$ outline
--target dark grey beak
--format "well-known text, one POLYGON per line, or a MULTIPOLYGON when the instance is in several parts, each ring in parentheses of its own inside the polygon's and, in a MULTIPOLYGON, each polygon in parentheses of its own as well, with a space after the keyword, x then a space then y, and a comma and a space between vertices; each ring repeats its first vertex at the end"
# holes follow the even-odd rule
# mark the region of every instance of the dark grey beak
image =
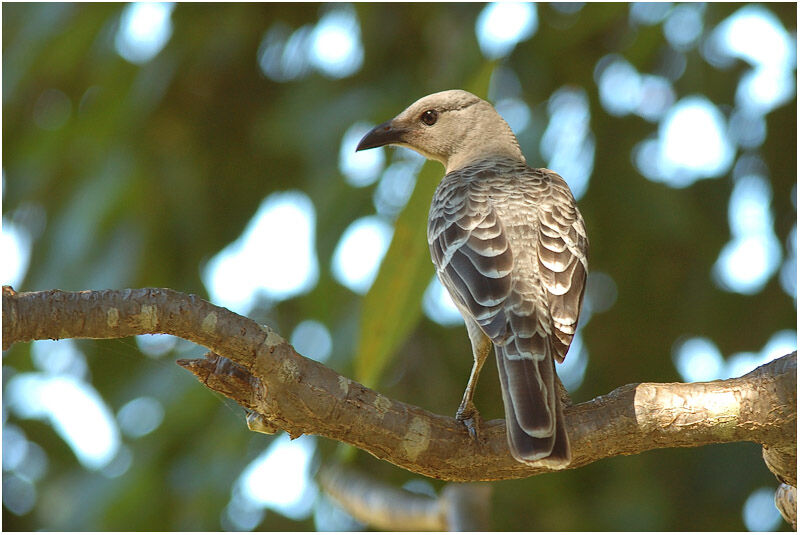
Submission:
POLYGON ((402 137, 406 130, 394 126, 391 120, 377 126, 368 132, 360 141, 356 149, 358 151, 379 147, 393 143, 398 143, 402 141, 402 137))

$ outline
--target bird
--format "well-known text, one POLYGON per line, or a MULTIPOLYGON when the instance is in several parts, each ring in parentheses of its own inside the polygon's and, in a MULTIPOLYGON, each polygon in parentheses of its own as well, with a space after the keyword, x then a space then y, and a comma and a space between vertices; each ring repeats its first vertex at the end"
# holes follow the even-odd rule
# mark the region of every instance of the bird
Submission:
POLYGON ((456 416, 476 439, 479 414, 473 400, 478 377, 489 353, 494 347, 503 398, 507 440, 511 455, 520 463, 562 470, 572 459, 562 404, 563 387, 556 374, 555 362, 563 362, 576 331, 588 272, 588 239, 584 221, 566 181, 553 170, 528 166, 514 132, 490 103, 469 92, 457 89, 433 93, 416 101, 398 115, 366 132, 355 151, 390 145, 404 146, 444 165, 446 171, 433 196, 427 226, 427 239, 437 276, 464 319, 472 347, 473 367, 456 416))

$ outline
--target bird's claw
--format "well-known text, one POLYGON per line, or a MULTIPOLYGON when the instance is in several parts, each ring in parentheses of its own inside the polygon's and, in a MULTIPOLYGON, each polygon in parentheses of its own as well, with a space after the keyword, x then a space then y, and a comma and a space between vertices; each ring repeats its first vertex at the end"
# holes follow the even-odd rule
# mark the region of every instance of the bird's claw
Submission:
POLYGON ((455 418, 465 426, 472 440, 478 442, 479 429, 481 425, 482 420, 478 411, 473 404, 459 407, 456 413, 455 418))

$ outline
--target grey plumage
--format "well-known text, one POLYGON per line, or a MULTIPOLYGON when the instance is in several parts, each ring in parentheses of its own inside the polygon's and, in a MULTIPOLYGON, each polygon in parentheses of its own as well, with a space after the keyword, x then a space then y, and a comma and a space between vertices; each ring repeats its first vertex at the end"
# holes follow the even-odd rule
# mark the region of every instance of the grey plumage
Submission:
POLYGON ((505 410, 508 441, 512 455, 521 462, 545 464, 555 468, 565 466, 572 459, 558 389, 554 362, 564 360, 577 325, 588 268, 587 257, 588 243, 584 223, 566 182, 552 170, 529 168, 509 127, 490 104, 466 92, 455 89, 424 97, 391 121, 377 127, 363 138, 358 150, 391 143, 405 145, 445 164, 447 173, 436 190, 431 206, 428 224, 428 243, 437 274, 465 319, 472 344, 475 363, 457 417, 470 422, 477 413, 471 400, 480 369, 492 345, 495 349, 505 410))

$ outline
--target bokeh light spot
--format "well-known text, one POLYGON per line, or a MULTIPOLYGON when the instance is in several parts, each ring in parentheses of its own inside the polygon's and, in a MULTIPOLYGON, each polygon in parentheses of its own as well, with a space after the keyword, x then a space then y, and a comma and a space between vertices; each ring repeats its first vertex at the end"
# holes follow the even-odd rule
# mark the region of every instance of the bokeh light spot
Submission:
POLYGON ((788 329, 775 332, 764 347, 761 352, 762 363, 766 363, 797 350, 797 333, 795 330, 788 329))
POLYGON ((258 61, 260 69, 268 78, 280 82, 285 82, 301 78, 307 74, 311 69, 307 51, 310 45, 311 27, 306 25, 293 32, 287 24, 279 21, 273 24, 265 34, 259 46, 258 53, 258 61))
POLYGON ((662 21, 667 15, 672 7, 672 2, 634 2, 629 5, 629 18, 632 23, 643 25, 653 25, 662 21))
POLYGON ((736 104, 743 108, 756 110, 760 113, 766 113, 787 101, 795 95, 795 78, 792 71, 773 67, 759 67, 748 72, 743 75, 737 88, 736 97, 736 104))
POLYGON ((0 279, 2 283, 18 288, 26 276, 32 250, 32 239, 28 232, 20 226, 15 224, 9 219, 3 218, 0 234, 0 279))
POLYGON ((737 107, 763 114, 786 102, 795 96, 796 38, 789 34, 775 15, 765 6, 750 4, 742 7, 716 27, 704 44, 701 51, 708 62, 721 68, 727 68, 738 58, 750 64, 752 69, 744 73, 737 88, 736 97, 737 107))
POLYGON ((404 155, 401 160, 393 163, 384 171, 373 195, 373 202, 378 214, 389 217, 396 217, 406 205, 415 187, 418 173, 425 159, 413 151, 404 151, 396 153, 404 155), (416 155, 420 158, 404 157, 406 155, 416 155))
POLYGON ((313 320, 305 320, 296 326, 290 338, 290 342, 297 352, 306 357, 321 362, 327 361, 330 356, 332 349, 332 339, 330 333, 325 325, 320 322, 313 320))
POLYGON ((536 5, 532 3, 510 2, 495 2, 487 5, 478 16, 476 23, 476 33, 479 45, 484 55, 491 60, 508 55, 518 43, 531 37, 536 31, 538 27, 538 18, 536 5))
POLYGON ((621 116, 631 113, 638 107, 641 99, 641 80, 639 74, 633 66, 619 55, 608 55, 599 60, 595 70, 595 80, 598 86, 600 101, 607 112, 612 115, 621 116))
POLYGON ((675 49, 683 51, 688 50, 694 46, 702 34, 703 30, 703 18, 705 5, 698 3, 696 4, 681 4, 674 7, 670 12, 663 26, 664 34, 667 40, 675 49))
POLYGON ((79 350, 75 340, 67 339, 63 340, 34 340, 31 345, 31 352, 32 360, 37 369, 52 375, 67 375, 79 379, 87 378, 89 373, 84 354, 79 350))
POLYGON ((2 487, 3 488, 2 497, 3 507, 15 515, 20 516, 27 514, 34 508, 37 500, 37 493, 34 484, 29 480, 16 474, 3 474, 2 487))
POLYGON ((737 143, 741 147, 745 149, 754 149, 761 146, 765 142, 767 130, 766 123, 763 115, 744 109, 736 108, 732 113, 729 120, 729 133, 731 140, 737 143))
POLYGON ((635 111, 636 114, 649 121, 657 121, 668 111, 675 101, 675 93, 670 83, 665 77, 650 75, 643 75, 641 79, 639 103, 635 111))
POLYGON ((728 216, 732 239, 723 248, 712 272, 717 285, 724 289, 744 294, 754 294, 760 291, 772 275, 778 270, 781 260, 781 247, 773 228, 773 218, 770 207, 772 193, 769 182, 762 177, 755 175, 748 175, 737 178, 729 201, 728 216))
POLYGON ((723 43, 726 51, 731 55, 742 59, 754 66, 765 65, 785 66, 793 64, 796 60, 796 50, 791 38, 783 27, 779 19, 765 6, 752 4, 743 6, 715 29, 713 38, 720 39, 723 43))
POLYGON ((713 269, 715 280, 721 288, 739 293, 752 295, 761 291, 769 278, 776 268, 780 259, 780 247, 771 240, 765 240, 757 236, 749 236, 740 238, 736 238, 724 246, 713 269))
POLYGON ((621 116, 634 113, 649 121, 659 120, 669 109, 675 101, 675 93, 669 80, 663 76, 648 74, 642 75, 624 58, 616 54, 610 54, 600 59, 595 67, 594 77, 597 84, 601 103, 608 113, 612 115, 621 116))
POLYGON ((11 471, 15 470, 23 463, 28 451, 28 441, 22 429, 12 424, 4 424, 2 430, 2 467, 4 471, 11 471))
POLYGON ((518 135, 524 131, 529 125, 531 117, 531 112, 529 107, 525 102, 520 99, 511 97, 513 98, 505 98, 497 102, 495 106, 496 110, 509 125, 513 132, 518 135))
POLYGON ((157 429, 163 420, 164 416, 164 410, 161 402, 154 398, 148 396, 144 396, 133 399, 121 407, 117 414, 117 418, 121 431, 132 438, 138 438, 146 435, 157 429))
POLYGON ((594 270, 589 273, 587 277, 582 317, 586 314, 602 313, 608 310, 616 303, 618 292, 616 283, 612 277, 605 272, 594 270))
POLYGON ((554 2, 549 5, 554 9, 559 12, 567 15, 572 14, 578 13, 584 6, 586 2, 554 2))
POLYGON ((146 63, 161 51, 168 41, 172 33, 171 14, 174 8, 174 4, 170 2, 136 2, 126 6, 121 16, 120 26, 115 39, 115 46, 117 51, 123 58, 132 63, 139 64, 146 63))
POLYGON ((35 482, 41 480, 47 472, 49 463, 47 454, 43 448, 33 441, 27 441, 26 454, 21 464, 17 465, 14 470, 16 474, 30 481, 35 482))
POLYGON ((573 392, 580 387, 584 379, 589 357, 587 348, 583 342, 580 331, 574 336, 568 351, 567 355, 562 363, 556 363, 556 368, 558 375, 567 391, 573 392))
POLYGON ((704 337, 683 337, 678 340, 673 347, 672 355, 674 363, 683 380, 689 382, 706 381, 739 377, 775 359, 797 350, 797 336, 795 330, 783 330, 774 333, 760 351, 738 352, 725 359, 712 341, 704 337))
POLYGON ((492 72, 489 85, 488 94, 489 101, 498 102, 507 98, 519 98, 522 93, 522 85, 515 71, 507 65, 499 64, 492 72))
POLYGON ((178 344, 179 338, 171 335, 163 334, 150 334, 146 335, 137 335, 135 338, 137 345, 142 353, 152 358, 159 358, 171 352, 178 344))
POLYGON ((566 180, 576 199, 580 199, 585 194, 594 165, 595 143, 594 137, 589 128, 590 112, 586 93, 581 88, 563 87, 552 94, 548 102, 549 122, 540 142, 541 155, 546 159, 548 168, 555 170, 566 180))
POLYGON ((463 325, 464 323, 463 317, 455 305, 449 293, 440 282, 437 276, 434 276, 423 294, 423 311, 428 318, 437 323, 448 327, 452 326, 463 325))
POLYGON ((21 418, 34 418, 47 420, 73 451, 81 464, 90 469, 96 470, 102 468, 114 457, 120 444, 118 428, 112 414, 96 390, 89 384, 72 377, 31 372, 14 375, 8 383, 5 396, 15 414, 21 418))
POLYGON ((101 469, 101 474, 105 477, 111 479, 119 477, 125 474, 130 469, 133 464, 133 454, 130 448, 126 445, 122 444, 117 451, 117 453, 111 461, 101 469))
POLYGON ((726 371, 721 378, 734 377, 739 377, 751 371, 760 365, 760 359, 758 354, 753 352, 740 352, 729 356, 726 362, 726 371))
POLYGON ((231 499, 221 515, 221 524, 224 531, 252 531, 259 526, 266 516, 264 508, 245 499, 239 497, 231 499))
POLYGON ((295 520, 300 520, 310 515, 317 490, 310 473, 311 463, 316 445, 315 437, 304 435, 292 441, 285 434, 274 439, 270 446, 258 457, 247 466, 236 482, 234 492, 252 505, 264 506, 295 520))
POLYGON ((663 156, 665 164, 680 169, 691 169, 694 175, 707 177, 720 175, 730 166, 733 154, 732 148, 725 138, 725 120, 720 111, 705 97, 696 96, 683 99, 670 111, 662 124, 661 132, 663 139, 663 156))
POLYGON ((709 338, 695 337, 679 341, 675 346, 672 353, 673 361, 681 377, 687 382, 695 382, 710 381, 722 378, 725 364, 723 357, 716 345, 709 338))
POLYGON ((363 294, 368 291, 377 274, 381 262, 389 246, 393 232, 392 226, 379 216, 365 216, 353 222, 344 232, 334 252, 332 266, 334 277, 342 284, 357 293, 363 294))
POLYGON ((683 99, 674 105, 666 114, 660 123, 658 139, 642 141, 634 148, 634 159, 639 170, 646 178, 677 188, 689 186, 697 180, 703 178, 719 177, 730 168, 735 153, 734 148, 727 136, 727 125, 724 117, 717 107, 703 96, 690 96, 683 99))
POLYGON ((376 181, 384 167, 385 161, 384 149, 380 148, 356 152, 356 148, 360 139, 373 127, 367 123, 360 122, 351 126, 344 134, 340 147, 339 158, 339 170, 345 177, 347 183, 355 187, 363 187, 371 184, 376 181))
POLYGON ((313 65, 325 75, 335 78, 342 78, 353 74, 359 70, 363 62, 364 53, 360 33, 360 27, 354 8, 349 5, 340 5, 332 9, 322 17, 315 27, 310 37, 311 41, 311 50, 310 59, 313 65))
POLYGON ((781 517, 775 505, 774 497, 775 493, 775 489, 767 487, 762 487, 752 492, 748 497, 743 507, 742 514, 746 528, 750 531, 758 532, 773 531, 777 529, 781 522, 781 517))
POLYGON ((318 277, 318 264, 315 252, 315 211, 311 198, 298 190, 272 194, 264 200, 240 237, 221 251, 209 261, 203 272, 203 280, 214 302, 242 314, 247 314, 255 303, 259 292, 263 292, 269 299, 282 300, 307 292, 316 284, 318 277))

